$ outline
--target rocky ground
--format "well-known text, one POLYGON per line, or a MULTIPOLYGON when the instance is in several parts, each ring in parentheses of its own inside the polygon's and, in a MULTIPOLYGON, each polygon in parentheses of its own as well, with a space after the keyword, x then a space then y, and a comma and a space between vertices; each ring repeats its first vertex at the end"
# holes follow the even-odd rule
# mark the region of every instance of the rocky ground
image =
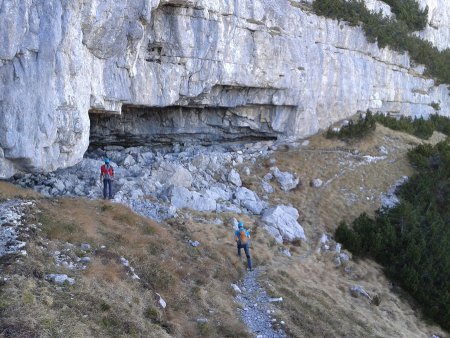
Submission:
MULTIPOLYGON (((422 141, 379 127, 374 135, 359 143, 353 144, 325 140, 320 136, 301 142, 265 142, 204 147, 194 146, 186 148, 179 146, 167 149, 109 147, 90 151, 82 162, 74 167, 48 174, 23 174, 14 176, 14 183, 23 187, 32 188, 49 197, 70 196, 101 200, 101 188, 99 184, 99 169, 105 154, 111 159, 116 172, 114 202, 125 204, 138 213, 166 225, 175 239, 173 246, 182 245, 188 252, 175 259, 168 253, 160 254, 178 267, 168 269, 175 272, 187 263, 182 262, 185 257, 211 260, 199 279, 201 287, 194 283, 195 294, 204 310, 183 324, 194 322, 202 336, 211 336, 221 320, 213 319, 227 307, 239 313, 250 332, 261 337, 349 335, 356 336, 369 332, 375 336, 430 336, 435 333, 445 336, 438 328, 429 328, 400 296, 393 294, 395 287, 389 286, 378 267, 362 262, 354 262, 346 251, 332 239, 333 229, 341 219, 351 219, 363 211, 371 213, 382 205, 391 206, 396 203, 395 186, 412 173, 405 156, 407 149, 422 141), (257 269, 238 278, 228 275, 230 271, 243 269, 236 257, 229 237, 238 219, 244 220, 252 232, 254 245, 253 253, 257 269), (239 290, 233 304, 222 294, 231 281, 239 290), (205 278, 207 271, 214 271, 219 266, 226 267, 226 279, 219 273, 205 278), (217 294, 222 303, 216 305, 207 292, 217 294), (373 300, 381 294, 382 306, 373 306, 373 300), (283 300, 270 303, 270 298, 283 300)), ((139 265, 141 252, 138 246, 124 250, 126 244, 140 242, 147 248, 144 238, 128 234, 131 224, 139 226, 142 222, 133 216, 115 215, 115 203, 98 206, 85 215, 80 201, 70 199, 60 207, 67 211, 63 225, 69 242, 51 246, 52 263, 60 268, 42 275, 48 282, 68 284, 84 279, 85 272, 91 274, 96 261, 108 257, 126 273, 126 280, 144 283, 146 269, 139 265), (86 251, 79 247, 90 238, 95 240, 93 248, 86 251), (72 222, 82 221, 82 231, 72 232, 72 222), (113 224, 104 224, 104 216, 112 212, 113 224), (105 253, 101 242, 108 242, 105 253), (80 210, 79 216, 69 209, 80 210), (123 236, 131 236, 125 243, 123 236), (90 227, 98 223, 95 231, 90 227)), ((167 293, 163 296, 171 308, 179 295, 167 293)), ((196 272, 191 271, 181 281, 192 285, 191 276, 196 272)), ((59 238, 59 227, 56 223, 51 231, 59 238)), ((15 201, 4 201, 6 210, 15 201)), ((161 294, 160 288, 151 295, 161 294)))
POLYGON ((115 170, 115 179, 113 183, 114 201, 128 205, 135 211, 156 221, 160 221, 177 216, 177 211, 184 208, 195 211, 255 215, 261 215, 264 219, 268 229, 280 243, 284 240, 302 240, 306 239, 303 229, 297 221, 299 214, 297 210, 291 206, 273 206, 269 201, 269 195, 275 191, 271 184, 277 184, 284 191, 294 190, 299 184, 299 178, 289 172, 282 172, 274 164, 260 180, 262 195, 245 187, 240 176, 252 176, 251 169, 243 164, 253 165, 268 158, 280 146, 302 147, 297 143, 290 143, 266 141, 252 144, 240 144, 206 147, 194 146, 183 149, 177 146, 156 151, 148 147, 125 148, 116 146, 108 147, 87 153, 83 161, 71 168, 47 174, 21 174, 14 176, 14 183, 27 188, 32 188, 45 195, 53 197, 64 196, 78 196, 93 199, 102 198, 102 187, 99 181, 99 169, 106 154, 111 160, 111 164, 115 170), (285 221, 280 226, 276 220, 281 218, 285 221))
POLYGON ((26 223, 26 216, 35 205, 34 201, 29 201, 17 199, 5 200, 7 201, 0 202, 0 257, 6 255, 19 253, 26 256, 27 252, 23 249, 26 245, 26 239, 30 236, 29 232, 36 230, 36 225, 26 223))
POLYGON ((240 282, 240 286, 234 286, 237 293, 236 299, 241 306, 241 315, 248 328, 255 334, 257 338, 281 338, 286 336, 282 328, 284 321, 278 322, 274 314, 276 312, 275 308, 270 304, 273 302, 281 302, 283 298, 272 298, 268 296, 267 292, 258 282, 259 269, 255 269, 252 271, 247 272, 244 279, 240 282))

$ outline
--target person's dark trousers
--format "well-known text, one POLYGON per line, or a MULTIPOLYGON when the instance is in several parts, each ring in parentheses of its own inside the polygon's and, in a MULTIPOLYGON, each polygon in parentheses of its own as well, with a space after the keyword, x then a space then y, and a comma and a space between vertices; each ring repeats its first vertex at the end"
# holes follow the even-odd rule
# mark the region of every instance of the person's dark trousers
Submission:
POLYGON ((112 199, 112 187, 111 180, 109 179, 104 179, 103 182, 103 196, 105 200, 108 196, 109 199, 112 199))
POLYGON ((248 243, 244 244, 237 243, 238 255, 240 258, 241 256, 241 249, 244 249, 245 255, 246 253, 248 267, 251 271, 252 267, 252 262, 249 250, 249 245, 248 243))

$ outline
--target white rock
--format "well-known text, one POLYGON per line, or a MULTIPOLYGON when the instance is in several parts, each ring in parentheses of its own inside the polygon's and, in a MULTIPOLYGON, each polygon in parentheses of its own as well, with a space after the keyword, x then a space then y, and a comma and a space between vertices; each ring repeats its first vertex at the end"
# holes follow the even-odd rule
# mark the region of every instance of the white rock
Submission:
POLYGON ((260 200, 256 193, 244 187, 239 187, 241 188, 238 188, 235 195, 237 200, 239 200, 241 206, 242 206, 246 208, 250 211, 255 214, 260 214, 265 207, 266 207, 266 203, 265 202, 260 200))
POLYGON ((204 324, 208 322, 208 319, 206 318, 197 318, 197 322, 201 324, 204 324))
POLYGON ((240 187, 242 186, 242 182, 239 173, 234 169, 233 169, 229 172, 228 177, 228 182, 229 182, 235 185, 235 186, 240 187))
POLYGON ((282 172, 276 167, 271 168, 271 169, 280 186, 283 191, 289 191, 297 187, 300 181, 299 178, 297 178, 292 174, 288 172, 282 172))
POLYGON ((215 200, 194 191, 190 191, 184 187, 174 187, 171 192, 170 202, 174 206, 178 208, 186 208, 199 211, 215 211, 217 207, 217 204, 215 200))
POLYGON ((272 173, 268 173, 262 178, 266 181, 269 181, 273 179, 273 175, 272 173))
POLYGON ((322 186, 323 185, 323 181, 320 179, 313 179, 310 183, 311 186, 315 188, 318 188, 322 186))
POLYGON ((231 284, 231 286, 233 289, 235 293, 240 293, 242 292, 240 288, 235 284, 231 284))
POLYGON ((408 176, 403 176, 403 177, 396 181, 393 186, 390 187, 387 193, 382 193, 380 197, 382 207, 387 208, 392 208, 399 204, 400 200, 399 199, 396 195, 395 192, 397 188, 403 184, 408 180, 408 176))
POLYGON ((350 260, 349 254, 348 256, 347 254, 342 252, 342 253, 339 254, 339 257, 342 262, 345 262, 350 260))
POLYGON ((91 258, 87 256, 83 257, 80 259, 80 261, 82 264, 87 264, 91 262, 91 258))
POLYGON ((86 251, 91 250, 91 245, 87 243, 82 243, 80 246, 80 248, 81 250, 86 251))
POLYGON ((128 168, 134 165, 135 163, 136 165, 136 162, 133 157, 134 156, 128 155, 127 155, 124 160, 123 162, 123 166, 126 168, 128 168))
POLYGON ((270 194, 274 192, 274 190, 271 184, 264 180, 261 183, 261 185, 262 189, 266 192, 264 193, 270 194))
POLYGON ((354 285, 350 287, 350 291, 352 295, 352 296, 357 297, 360 295, 362 295, 368 298, 369 299, 371 299, 370 295, 367 292, 362 286, 358 285, 354 285))
POLYGON ((380 146, 379 149, 379 151, 381 155, 388 155, 388 151, 387 150, 384 146, 380 146))
POLYGON ((322 245, 326 245, 329 241, 329 236, 327 234, 323 233, 321 237, 320 242, 322 245))
POLYGON ((74 279, 69 277, 65 274, 49 274, 45 276, 45 278, 46 280, 51 281, 56 284, 62 285, 67 283, 67 284, 71 285, 75 284, 75 280, 74 279))
POLYGON ((127 267, 129 267, 129 261, 123 257, 120 257, 120 260, 121 264, 127 267))
POLYGON ((216 211, 219 213, 232 213, 241 214, 242 212, 241 208, 238 206, 229 202, 224 202, 226 203, 217 203, 217 206, 216 211))
POLYGON ((198 247, 200 244, 200 242, 196 241, 189 240, 189 244, 193 247, 198 247))
POLYGON ((218 200, 228 201, 231 200, 233 194, 232 193, 230 189, 224 185, 220 184, 219 185, 213 186, 205 191, 205 195, 208 196, 213 199, 218 200))
POLYGON ((175 185, 173 186, 187 187, 185 188, 191 187, 193 178, 190 172, 181 165, 173 164, 169 162, 164 161, 157 170, 152 173, 152 180, 155 180, 161 182, 166 186, 175 185))
POLYGON ((281 251, 282 253, 288 257, 292 257, 292 255, 289 249, 287 248, 283 248, 281 251))
POLYGON ((274 236, 276 240, 280 243, 284 240, 289 241, 297 240, 298 239, 302 240, 306 240, 306 236, 302 227, 297 221, 299 215, 298 210, 290 206, 280 205, 279 206, 272 208, 266 210, 262 216, 262 220, 265 224, 267 230, 274 236))
POLYGON ((166 301, 165 301, 159 293, 157 293, 155 294, 159 297, 159 301, 158 302, 161 307, 161 308, 165 309, 167 305, 166 301))

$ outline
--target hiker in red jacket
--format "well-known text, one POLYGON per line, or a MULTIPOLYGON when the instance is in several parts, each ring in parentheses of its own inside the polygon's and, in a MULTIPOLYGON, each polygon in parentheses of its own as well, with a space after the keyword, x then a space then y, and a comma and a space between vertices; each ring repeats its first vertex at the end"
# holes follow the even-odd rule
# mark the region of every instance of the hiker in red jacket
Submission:
POLYGON ((108 195, 108 199, 112 199, 112 182, 114 178, 114 171, 112 167, 109 162, 110 162, 108 158, 105 158, 105 164, 101 166, 100 183, 104 182, 103 183, 103 198, 106 199, 108 195))

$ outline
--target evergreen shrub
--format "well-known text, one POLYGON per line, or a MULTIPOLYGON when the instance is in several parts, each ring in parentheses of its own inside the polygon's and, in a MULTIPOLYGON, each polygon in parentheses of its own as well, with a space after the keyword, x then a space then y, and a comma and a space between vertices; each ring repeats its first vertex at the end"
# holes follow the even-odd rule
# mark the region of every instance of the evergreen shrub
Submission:
POLYGON ((448 140, 433 147, 429 144, 421 145, 412 150, 408 154, 409 159, 418 172, 396 191, 400 199, 400 203, 395 208, 378 210, 375 217, 370 219, 365 213, 353 221, 350 227, 343 221, 336 230, 335 238, 356 255, 372 257, 385 267, 387 274, 396 281, 419 302, 425 314, 435 320, 445 329, 450 329, 450 141, 448 140))
POLYGON ((416 0, 385 0, 391 7, 392 11, 396 14, 396 19, 392 18, 384 17, 381 12, 377 13, 370 12, 362 1, 356 0, 315 0, 313 3, 313 8, 316 14, 339 20, 346 20, 351 26, 361 25, 369 42, 376 42, 380 48, 387 47, 400 52, 408 52, 413 61, 426 66, 425 74, 436 79, 438 84, 446 83, 450 85, 450 49, 440 51, 429 42, 411 34, 414 31, 419 30, 424 28, 427 22, 428 7, 421 11, 416 0))
POLYGON ((367 111, 365 115, 360 114, 359 118, 356 123, 350 120, 348 124, 341 127, 339 131, 335 131, 330 127, 327 131, 325 135, 328 138, 338 138, 342 140, 360 139, 370 133, 376 129, 376 122, 371 112, 367 111))

